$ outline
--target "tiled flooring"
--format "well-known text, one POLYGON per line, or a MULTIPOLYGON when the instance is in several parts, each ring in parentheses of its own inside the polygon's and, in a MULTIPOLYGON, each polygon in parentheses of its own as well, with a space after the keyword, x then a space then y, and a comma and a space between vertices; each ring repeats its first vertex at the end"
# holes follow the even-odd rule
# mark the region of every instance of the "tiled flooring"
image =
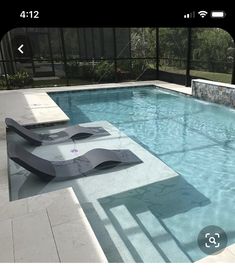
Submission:
POLYGON ((107 262, 106 258, 82 210, 72 189, 68 188, 17 201, 9 202, 7 195, 7 191, 1 191, 0 234, 0 262, 107 262))

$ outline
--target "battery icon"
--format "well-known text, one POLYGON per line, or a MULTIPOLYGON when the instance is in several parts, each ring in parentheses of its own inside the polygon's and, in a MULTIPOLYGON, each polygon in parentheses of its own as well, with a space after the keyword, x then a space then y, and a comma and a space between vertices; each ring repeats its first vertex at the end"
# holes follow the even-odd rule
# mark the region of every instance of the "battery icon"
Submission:
POLYGON ((211 11, 211 18, 224 18, 226 15, 227 14, 223 11, 211 11))

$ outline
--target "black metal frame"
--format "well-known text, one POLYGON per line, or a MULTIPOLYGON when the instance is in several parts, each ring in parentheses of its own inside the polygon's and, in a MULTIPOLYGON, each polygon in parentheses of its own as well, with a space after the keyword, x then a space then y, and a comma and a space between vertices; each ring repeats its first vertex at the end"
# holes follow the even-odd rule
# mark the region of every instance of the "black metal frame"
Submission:
MULTIPOLYGON (((109 58, 96 58, 94 51, 95 46, 94 35, 94 31, 92 28, 91 35, 92 47, 93 51, 92 58, 88 58, 87 46, 86 39, 86 33, 87 32, 83 31, 84 45, 85 54, 86 58, 68 58, 66 52, 66 48, 64 36, 64 32, 63 28, 59 28, 59 32, 58 33, 60 37, 62 55, 60 60, 64 65, 64 69, 66 81, 66 85, 69 85, 69 79, 67 67, 68 62, 74 61, 77 62, 93 62, 108 61, 114 63, 114 78, 117 83, 119 79, 118 74, 118 61, 126 60, 131 63, 135 60, 152 60, 156 65, 156 71, 155 75, 156 79, 162 79, 162 76, 164 73, 165 81, 169 80, 180 84, 184 84, 190 87, 192 78, 190 74, 191 64, 191 56, 192 42, 191 44, 192 35, 191 28, 188 28, 187 42, 188 40, 186 59, 173 59, 182 61, 186 63, 186 67, 185 74, 180 75, 165 71, 160 71, 159 67, 160 65, 160 60, 163 60, 165 58, 160 58, 159 51, 159 28, 156 28, 156 56, 140 57, 133 57, 130 49, 130 57, 118 57, 117 48, 117 44, 116 29, 114 28, 111 29, 113 34, 113 44, 114 56, 109 58)), ((10 62, 12 68, 14 68, 14 63, 17 62, 22 61, 22 59, 14 58, 12 57, 7 60, 3 58, 2 46, 0 46, 2 60, 0 60, 0 63, 3 63, 3 68, 5 76, 6 85, 8 89, 10 89, 9 82, 7 78, 7 70, 5 64, 10 62)), ((35 75, 35 62, 42 60, 37 58, 34 57, 27 28, 25 28, 25 35, 28 40, 29 44, 30 56, 29 61, 32 65, 33 74, 35 75)), ((53 53, 51 42, 50 28, 48 28, 46 33, 48 38, 49 44, 49 48, 50 58, 42 59, 46 62, 50 62, 52 66, 53 74, 55 71, 53 53)), ((100 46, 101 50, 103 56, 104 54, 104 29, 100 27, 101 38, 100 42, 101 44, 100 46)), ((231 82, 233 84, 235 84, 235 62, 233 62, 233 68, 231 82)), ((129 50, 132 46, 131 37, 131 28, 129 28, 129 50)), ((76 29, 77 33, 77 37, 79 34, 79 29, 76 29)), ((80 46, 78 40, 78 48, 80 46)))

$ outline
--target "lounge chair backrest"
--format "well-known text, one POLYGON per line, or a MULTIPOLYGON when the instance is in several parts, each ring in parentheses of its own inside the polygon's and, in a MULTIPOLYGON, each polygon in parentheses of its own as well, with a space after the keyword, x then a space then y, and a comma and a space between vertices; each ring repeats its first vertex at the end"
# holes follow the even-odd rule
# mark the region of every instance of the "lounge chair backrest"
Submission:
POLYGON ((22 137, 34 143, 40 142, 38 143, 41 144, 40 135, 35 133, 28 129, 23 126, 22 126, 14 120, 10 118, 6 118, 5 121, 5 122, 8 128, 12 129, 14 131, 22 137))

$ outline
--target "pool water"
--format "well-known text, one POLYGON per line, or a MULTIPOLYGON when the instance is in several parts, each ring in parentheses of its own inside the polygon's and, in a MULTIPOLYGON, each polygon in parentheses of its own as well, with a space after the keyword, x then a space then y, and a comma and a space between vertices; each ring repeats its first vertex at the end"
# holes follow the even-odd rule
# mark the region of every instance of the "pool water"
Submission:
MULTIPOLYGON (((235 242, 235 168, 235 110, 226 107, 201 101, 179 94, 154 87, 148 86, 144 87, 113 89, 91 91, 56 93, 49 94, 70 118, 72 124, 102 120, 106 120, 114 125, 163 161, 170 167, 184 177, 185 180, 207 198, 211 202, 206 205, 194 208, 185 212, 176 213, 165 216, 161 221, 171 234, 181 245, 191 262, 206 256, 196 247, 198 234, 203 227, 210 225, 218 225, 227 233, 229 245, 235 242)), ((141 216, 152 230, 159 225, 149 216, 141 216)))

